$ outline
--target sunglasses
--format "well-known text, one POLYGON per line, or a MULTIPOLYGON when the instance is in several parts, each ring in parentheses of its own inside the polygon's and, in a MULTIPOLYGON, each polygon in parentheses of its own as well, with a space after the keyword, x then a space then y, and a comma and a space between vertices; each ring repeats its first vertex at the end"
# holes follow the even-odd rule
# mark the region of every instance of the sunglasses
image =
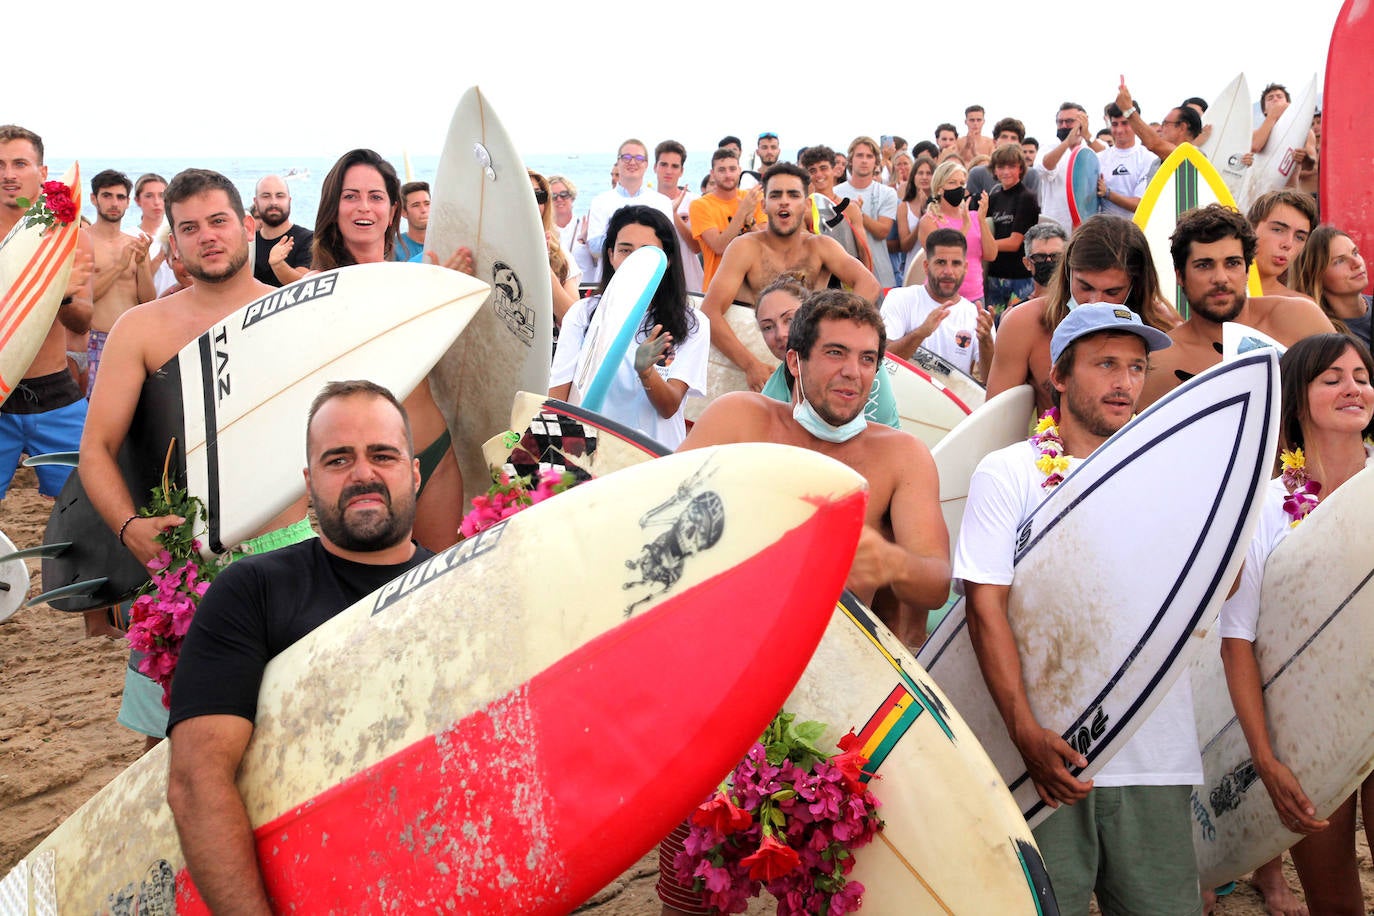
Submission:
POLYGON ((1053 263, 1058 261, 1060 255, 1056 254, 1033 254, 1028 258, 1032 263, 1039 264, 1053 263))
POLYGON ((758 138, 759 140, 768 139, 779 139, 777 133, 767 132, 759 134, 758 138))
POLYGON ((559 192, 554 192, 551 196, 554 201, 569 201, 574 199, 572 193, 566 190, 559 192))
POLYGON ((535 188, 534 193, 535 199, 538 205, 546 205, 549 199, 549 194, 546 190, 535 188))

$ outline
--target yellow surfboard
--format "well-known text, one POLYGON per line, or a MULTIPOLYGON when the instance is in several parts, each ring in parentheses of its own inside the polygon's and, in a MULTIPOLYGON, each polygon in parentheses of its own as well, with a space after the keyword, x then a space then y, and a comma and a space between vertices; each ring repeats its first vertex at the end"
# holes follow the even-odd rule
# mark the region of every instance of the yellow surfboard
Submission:
MULTIPOLYGON (((1162 290, 1173 290, 1175 303, 1181 315, 1188 318, 1189 306, 1182 287, 1175 282, 1169 239, 1175 228, 1179 216, 1188 210, 1214 203, 1236 208, 1236 203, 1222 176, 1200 150, 1191 144, 1182 143, 1166 158, 1149 184, 1134 215, 1134 222, 1144 231, 1154 258, 1162 290)), ((1247 289, 1250 296, 1261 296, 1262 292, 1257 269, 1251 264, 1247 289)))

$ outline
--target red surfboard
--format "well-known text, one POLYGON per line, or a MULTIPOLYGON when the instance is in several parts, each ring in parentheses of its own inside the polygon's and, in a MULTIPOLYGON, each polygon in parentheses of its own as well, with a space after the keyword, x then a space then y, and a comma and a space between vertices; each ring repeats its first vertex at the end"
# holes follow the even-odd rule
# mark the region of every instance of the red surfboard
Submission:
POLYGON ((1323 222, 1330 223, 1349 234, 1361 251, 1374 252, 1374 183, 1370 179, 1374 172, 1374 123, 1369 119, 1368 88, 1374 84, 1374 5, 1368 0, 1345 0, 1334 25, 1328 55, 1322 108, 1322 135, 1319 178, 1321 218, 1323 222))

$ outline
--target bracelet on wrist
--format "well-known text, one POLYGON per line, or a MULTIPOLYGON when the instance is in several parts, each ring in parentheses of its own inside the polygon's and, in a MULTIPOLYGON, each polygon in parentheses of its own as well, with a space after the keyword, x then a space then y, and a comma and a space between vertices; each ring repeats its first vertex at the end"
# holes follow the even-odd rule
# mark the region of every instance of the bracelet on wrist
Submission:
POLYGON ((136 513, 127 518, 121 526, 118 535, 118 540, 122 546, 127 546, 125 543, 125 537, 126 531, 131 522, 140 517, 136 513))

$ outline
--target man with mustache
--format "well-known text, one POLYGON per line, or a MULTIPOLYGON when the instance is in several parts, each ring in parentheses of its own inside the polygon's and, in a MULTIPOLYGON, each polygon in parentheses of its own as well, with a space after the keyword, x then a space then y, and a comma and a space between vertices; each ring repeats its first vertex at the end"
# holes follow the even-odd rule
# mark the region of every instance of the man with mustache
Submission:
MULTIPOLYGON (((107 340, 99 390, 92 397, 81 444, 78 472, 93 506, 124 545, 145 565, 162 549, 156 538, 163 529, 178 526, 185 520, 176 516, 143 517, 136 514, 148 494, 131 495, 116 462, 137 409, 145 381, 191 342, 217 322, 272 290, 255 279, 246 264, 255 221, 246 215, 239 195, 229 178, 210 170, 190 169, 175 176, 165 193, 165 208, 171 228, 171 246, 195 282, 179 292, 128 310, 113 328, 107 340)), ((137 658, 131 658, 118 721, 146 735, 149 749, 164 736, 167 718, 160 685, 137 671, 137 658)), ((259 553, 315 536, 306 517, 306 497, 302 497, 234 551, 236 555, 259 553)), ((103 609, 87 615, 104 617, 103 609)))
POLYGON ((320 537, 231 565, 215 581, 202 600, 182 648, 172 696, 168 798, 190 873, 210 912, 271 913, 257 859, 253 831, 234 779, 253 730, 261 678, 270 659, 377 588, 434 555, 411 539, 420 474, 405 409, 390 391, 366 380, 329 383, 313 403, 307 423, 305 479, 320 523, 320 537))
POLYGON ((276 175, 269 175, 259 180, 255 188, 254 202, 260 223, 255 236, 256 249, 253 275, 260 282, 276 288, 300 279, 310 269, 313 232, 290 221, 291 199, 285 180, 276 175))
POLYGON ((1248 299, 1246 288, 1249 266, 1255 258, 1258 245, 1255 231, 1245 217, 1233 209, 1214 204, 1184 213, 1171 237, 1171 253, 1177 276, 1190 304, 1190 319, 1168 332, 1174 344, 1154 359, 1139 405, 1142 410, 1194 375, 1221 361, 1222 324, 1235 321, 1262 332, 1286 347, 1311 334, 1334 332, 1330 321, 1317 305, 1305 297, 1269 295, 1248 299))

